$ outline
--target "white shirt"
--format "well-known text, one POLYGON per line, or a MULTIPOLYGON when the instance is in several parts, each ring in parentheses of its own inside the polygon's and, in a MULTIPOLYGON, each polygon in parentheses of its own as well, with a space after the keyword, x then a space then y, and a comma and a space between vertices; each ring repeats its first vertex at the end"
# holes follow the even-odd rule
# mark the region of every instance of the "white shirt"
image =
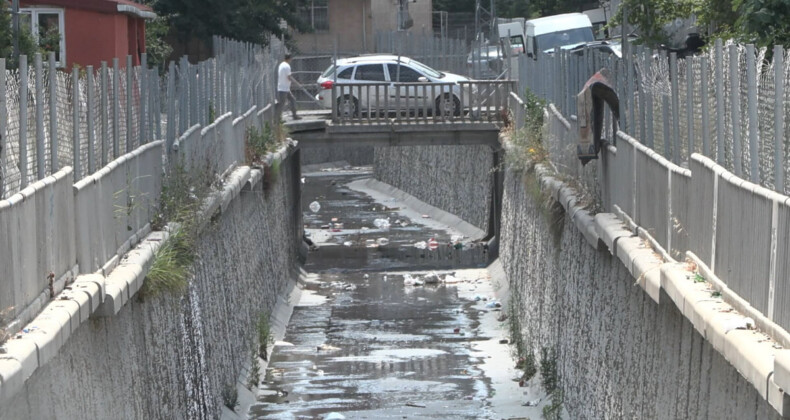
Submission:
POLYGON ((290 91, 291 83, 290 77, 291 73, 291 66, 287 62, 283 61, 278 68, 278 91, 285 92, 290 91))

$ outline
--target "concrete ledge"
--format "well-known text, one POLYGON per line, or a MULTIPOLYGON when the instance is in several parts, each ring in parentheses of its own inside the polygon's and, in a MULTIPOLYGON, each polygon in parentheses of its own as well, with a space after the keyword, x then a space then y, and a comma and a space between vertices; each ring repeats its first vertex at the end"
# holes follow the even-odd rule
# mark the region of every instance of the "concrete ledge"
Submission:
POLYGON ((8 358, 0 358, 0 403, 4 403, 10 399, 24 387, 25 381, 24 373, 22 365, 17 360, 8 358))

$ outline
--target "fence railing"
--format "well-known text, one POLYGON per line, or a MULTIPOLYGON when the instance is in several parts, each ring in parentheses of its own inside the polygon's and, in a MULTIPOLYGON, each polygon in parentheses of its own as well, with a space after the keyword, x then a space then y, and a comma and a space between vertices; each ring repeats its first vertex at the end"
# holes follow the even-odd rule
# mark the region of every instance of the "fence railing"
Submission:
MULTIPOLYGON (((555 105, 567 117, 576 114, 576 95, 589 77, 602 68, 607 68, 620 99, 620 128, 673 163, 687 165, 693 153, 699 153, 712 159, 728 170, 755 183, 786 194, 790 192, 790 132, 787 128, 790 94, 785 86, 790 78, 790 66, 786 61, 787 51, 779 45, 770 52, 750 45, 726 44, 719 40, 705 54, 679 59, 675 55, 632 46, 622 59, 598 50, 588 49, 572 52, 559 50, 552 54, 539 53, 537 59, 519 56, 519 93, 523 95, 527 88, 555 105)), ((615 140, 610 124, 604 124, 606 139, 615 140)), ((612 120, 608 111, 605 119, 612 120)))
POLYGON ((39 57, 31 70, 23 63, 19 72, 0 72, 8 93, 0 99, 10 119, 2 139, 3 153, 0 162, 6 199, 0 195, 0 312, 13 307, 8 316, 25 322, 69 280, 80 274, 112 271, 121 256, 150 232, 158 207, 166 165, 189 171, 198 171, 212 180, 244 161, 247 128, 273 122, 274 70, 280 59, 279 45, 264 48, 216 38, 216 57, 197 64, 172 64, 164 78, 142 66, 121 68, 104 66, 98 71, 62 73, 51 69, 46 73, 39 57))
POLYGON ((516 85, 516 81, 502 80, 466 81, 455 83, 388 83, 384 82, 368 83, 334 83, 331 89, 333 123, 340 125, 355 124, 424 124, 438 122, 463 123, 488 122, 502 122, 507 112, 508 98, 516 85))
MULTIPOLYGON (((703 109, 684 108, 692 117, 682 117, 686 112, 672 113, 672 102, 681 103, 684 95, 673 101, 671 83, 667 94, 659 96, 663 113, 650 106, 641 107, 653 93, 640 81, 634 97, 621 100, 621 131, 606 134, 609 144, 602 148, 597 164, 581 165, 576 156, 578 140, 578 121, 574 115, 576 103, 570 87, 598 66, 561 53, 548 59, 547 64, 533 63, 529 66, 547 66, 561 82, 555 82, 545 74, 521 74, 531 83, 538 79, 534 92, 549 99, 545 141, 552 162, 557 170, 571 177, 597 199, 603 210, 609 212, 622 211, 653 237, 669 256, 679 261, 685 260, 687 251, 691 251, 731 289, 755 309, 786 330, 790 328, 790 197, 772 190, 771 178, 765 178, 766 170, 787 162, 774 160, 774 148, 783 137, 770 137, 754 152, 748 147, 741 147, 741 176, 725 165, 734 165, 738 135, 733 138, 709 136, 706 150, 701 140, 705 138, 698 129, 703 122, 697 117, 703 109), (691 135, 676 140, 674 133, 669 138, 669 153, 659 141, 666 132, 691 135), (756 163, 762 185, 742 179, 751 175, 751 163, 756 163), (723 157, 716 151, 720 145, 724 146, 723 165, 714 160, 723 157), (637 129, 638 136, 628 135, 623 129, 637 129), (692 129, 681 124, 685 119, 696 124, 692 129), (743 161, 750 156, 761 157, 756 161, 743 161), (701 149, 712 157, 699 153, 701 149), (652 136, 654 142, 645 141, 652 136)), ((783 121, 774 112, 785 112, 783 105, 774 109, 771 103, 761 105, 758 111, 768 115, 746 116, 745 123, 737 124, 739 113, 725 107, 725 131, 733 132, 729 124, 734 124, 743 142, 754 129, 760 134, 766 125, 750 125, 760 121, 783 121)), ((720 90, 717 96, 749 94, 748 88, 733 90, 720 90)), ((652 67, 636 66, 633 83, 652 67)), ((630 82, 620 72, 620 78, 613 81, 618 90, 630 82)), ((652 60, 654 66, 670 68, 674 61, 652 60)), ((688 80, 671 71, 672 79, 686 86, 688 80)), ((705 71, 704 56, 692 59, 691 63, 704 63, 698 68, 705 71)), ((711 109, 718 107, 717 102, 701 101, 711 109)), ((609 66, 628 66, 610 58, 609 66)), ((591 54, 582 58, 592 61, 603 58, 591 54)), ((729 48, 736 52, 752 49, 736 46, 729 48)), ((523 110, 514 113, 516 120, 523 119, 523 110)), ((718 118, 711 112, 710 126, 718 118)), ((700 86, 692 85, 692 91, 699 92, 700 86)), ((740 145, 753 146, 748 140, 740 145)), ((513 104, 522 102, 511 98, 513 104)))

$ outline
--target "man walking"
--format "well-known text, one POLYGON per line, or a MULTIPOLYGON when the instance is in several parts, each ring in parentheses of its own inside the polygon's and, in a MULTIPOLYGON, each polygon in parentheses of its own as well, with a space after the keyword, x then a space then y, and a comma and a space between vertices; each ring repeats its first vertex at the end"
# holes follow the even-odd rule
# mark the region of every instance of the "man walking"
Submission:
POLYGON ((291 57, 291 53, 286 53, 283 61, 278 67, 278 72, 277 101, 275 109, 275 115, 279 122, 282 117, 283 107, 286 100, 290 101, 290 107, 292 114, 294 120, 302 119, 297 115, 295 98, 291 92, 291 82, 299 83, 293 78, 290 65, 291 57))

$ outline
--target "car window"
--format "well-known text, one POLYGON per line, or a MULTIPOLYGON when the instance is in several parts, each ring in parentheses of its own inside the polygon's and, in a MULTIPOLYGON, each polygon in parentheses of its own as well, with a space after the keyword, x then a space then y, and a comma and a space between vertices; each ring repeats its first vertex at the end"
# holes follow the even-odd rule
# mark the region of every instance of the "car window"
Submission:
POLYGON ((338 75, 338 79, 349 79, 349 81, 352 77, 353 70, 354 68, 352 66, 341 71, 338 75))
POLYGON ((379 64, 370 64, 366 65, 359 65, 356 72, 355 76, 355 80, 376 81, 386 81, 384 73, 383 65, 379 64))
POLYGON ((416 71, 404 65, 400 65, 400 71, 398 75, 398 65, 394 64, 388 64, 388 69, 390 76, 390 80, 408 83, 418 82, 420 77, 422 77, 422 75, 416 71), (399 80, 395 80, 399 77, 399 80))

